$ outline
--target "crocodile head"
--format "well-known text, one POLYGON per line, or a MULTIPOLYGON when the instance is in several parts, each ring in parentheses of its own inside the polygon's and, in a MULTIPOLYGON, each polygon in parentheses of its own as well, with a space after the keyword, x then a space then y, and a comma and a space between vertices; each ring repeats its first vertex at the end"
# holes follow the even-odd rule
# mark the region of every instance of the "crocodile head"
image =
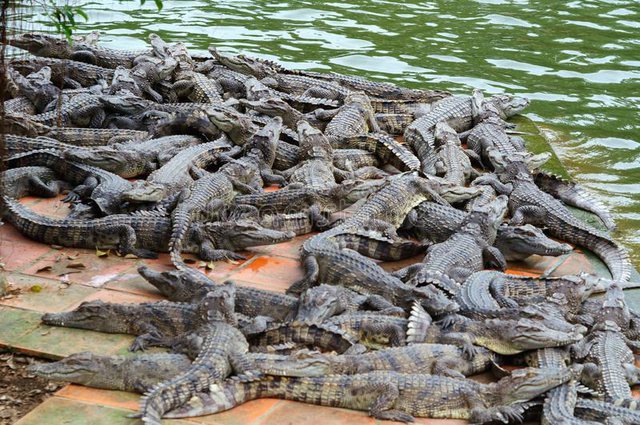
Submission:
POLYGON ((499 238, 495 241, 498 247, 505 255, 505 259, 510 260, 522 259, 531 255, 556 256, 562 255, 571 252, 573 248, 567 244, 555 241, 546 236, 542 230, 530 224, 517 226, 503 225, 498 229, 499 238))
POLYGON ((371 108, 371 104, 370 99, 364 92, 359 92, 355 91, 350 93, 345 97, 344 102, 345 105, 352 103, 354 103, 365 106, 367 108, 371 108))
POLYGON ((333 286, 324 284, 309 289, 300 295, 296 320, 308 323, 321 323, 328 318, 333 316, 339 312, 340 305, 340 301, 337 293, 338 289, 333 286))
POLYGON ((37 33, 24 33, 16 36, 8 40, 8 43, 13 46, 28 51, 37 56, 55 57, 57 58, 66 59, 70 58, 72 51, 66 39, 49 35, 37 33))
POLYGON ((209 291, 198 305, 198 310, 202 319, 207 322, 218 321, 223 321, 233 325, 237 325, 237 319, 235 313, 236 284, 232 281, 228 281, 223 284, 215 286, 210 292, 209 291))
POLYGON ((245 144, 256 131, 258 130, 249 117, 231 109, 207 108, 205 110, 209 120, 212 123, 219 129, 228 135, 231 140, 237 145, 241 146, 245 144))
POLYGON ((626 326, 631 319, 631 314, 626 302, 624 293, 621 287, 617 284, 614 284, 607 290, 605 298, 602 304, 602 308, 598 313, 598 319, 601 321, 612 321, 626 326))
POLYGON ((120 331, 122 326, 122 320, 116 310, 112 308, 114 305, 99 300, 84 302, 74 310, 69 312, 53 313, 47 313, 42 316, 43 323, 54 326, 60 326, 94 330, 96 331, 110 333, 120 331))
POLYGON ((293 108, 285 101, 279 98, 271 97, 255 101, 251 101, 244 99, 240 99, 241 104, 258 112, 271 116, 279 116, 281 117, 292 113, 293 108))
POLYGON ((273 66, 267 62, 241 55, 234 56, 230 55, 225 55, 221 53, 212 45, 208 49, 209 51, 216 60, 234 71, 247 75, 252 75, 257 78, 263 78, 276 72, 273 66))
POLYGON ((88 386, 103 388, 115 388, 120 385, 114 381, 115 379, 113 372, 119 365, 123 361, 124 357, 114 357, 102 356, 96 355, 90 352, 79 352, 71 355, 57 362, 36 364, 29 366, 28 371, 33 374, 49 380, 63 381, 76 383, 88 386))
POLYGON ((138 268, 139 274, 148 282, 157 288, 161 294, 172 301, 187 302, 194 298, 194 295, 206 287, 214 283, 208 277, 198 270, 194 268, 190 268, 187 270, 175 270, 159 272, 143 265, 138 268))
POLYGON ((246 220, 236 220, 238 221, 218 222, 211 222, 204 224, 204 231, 214 242, 215 248, 231 250, 234 251, 256 246, 275 244, 290 240, 295 236, 295 232, 283 232, 265 228, 252 221, 246 220))
POLYGON ((518 114, 528 106, 530 102, 527 98, 511 95, 495 95, 484 101, 490 103, 500 112, 502 118, 507 118, 518 114))
POLYGON ((297 130, 300 141, 301 154, 307 158, 312 158, 332 160, 333 153, 333 149, 329 141, 320 130, 312 126, 306 120, 299 120, 297 124, 297 130))
MULTIPOLYGON (((482 189, 474 186, 467 187, 458 185, 448 182, 443 182, 439 181, 438 188, 438 192, 443 199, 452 204, 466 201, 480 195, 482 193, 482 189)), ((431 180, 434 177, 430 176, 431 180)))
POLYGON ((308 354, 302 350, 291 356, 273 355, 264 355, 258 360, 260 368, 265 374, 277 376, 306 377, 321 376, 336 373, 332 366, 329 356, 314 353, 308 354))
POLYGON ((114 173, 123 178, 132 178, 144 174, 147 169, 147 163, 150 158, 147 158, 140 152, 128 150, 102 149, 98 150, 82 149, 71 149, 63 151, 63 156, 66 160, 73 161, 92 166, 114 173))
POLYGON ((454 142, 460 145, 460 141, 456 131, 444 121, 441 121, 436 124, 434 132, 434 137, 443 144, 447 142, 454 142))
POLYGON ((164 199, 166 194, 166 187, 163 185, 151 183, 144 181, 135 185, 133 189, 123 193, 122 197, 123 201, 138 203, 143 202, 158 202, 164 199))
POLYGON ((583 327, 574 327, 572 331, 566 332, 551 329, 538 320, 522 318, 516 321, 508 321, 496 319, 485 320, 484 324, 489 333, 482 345, 495 351, 501 354, 515 354, 522 351, 548 347, 555 347, 567 345, 580 341, 583 337, 583 327), (492 347, 492 342, 502 341, 507 347, 492 347))
POLYGON ((495 390, 499 398, 498 405, 509 405, 526 402, 540 395, 557 386, 562 384, 579 375, 582 369, 582 365, 575 365, 570 368, 526 368, 514 370, 510 375, 503 378, 497 382, 489 385, 495 390))
POLYGON ((106 108, 124 114, 129 114, 127 115, 136 114, 145 111, 149 106, 149 101, 145 100, 133 95, 105 95, 100 97, 101 102, 106 108))
POLYGON ((271 120, 261 129, 254 134, 246 144, 245 149, 256 152, 262 160, 266 162, 271 167, 276 157, 276 150, 282 128, 282 121, 281 117, 277 116, 271 120))

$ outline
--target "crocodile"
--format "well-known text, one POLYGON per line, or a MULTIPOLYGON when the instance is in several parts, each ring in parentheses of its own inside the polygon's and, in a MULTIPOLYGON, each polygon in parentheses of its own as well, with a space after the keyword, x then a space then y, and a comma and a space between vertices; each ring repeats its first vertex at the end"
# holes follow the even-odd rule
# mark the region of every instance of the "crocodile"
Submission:
MULTIPOLYGON (((7 100, 3 102, 3 106, 6 114, 12 116, 29 115, 33 115, 37 113, 35 105, 25 96, 20 96, 15 98, 7 100)), ((14 131, 9 131, 12 133, 14 131)))
POLYGON ((380 295, 395 305, 407 309, 415 298, 425 303, 425 307, 435 314, 457 310, 457 304, 449 300, 441 293, 429 287, 419 288, 404 284, 401 280, 388 273, 372 260, 350 249, 340 249, 337 243, 321 234, 308 239, 303 245, 302 258, 306 273, 304 278, 296 282, 288 289, 288 293, 301 293, 314 283, 319 282, 323 283, 338 282, 343 286, 365 295, 380 295))
POLYGON ((327 229, 329 225, 328 217, 319 210, 318 205, 314 205, 306 211, 284 214, 270 214, 260 215, 258 221, 263 227, 281 231, 290 231, 298 235, 304 235, 316 231, 323 231, 327 229))
MULTIPOLYGON (((538 228, 529 224, 514 226, 507 224, 502 224, 498 229, 494 246, 499 249, 507 261, 515 261, 524 259, 532 255, 558 256, 571 252, 573 248, 569 245, 555 241, 549 238, 538 228)), ((402 226, 402 230, 409 233, 420 240, 428 240, 435 243, 443 242, 451 236, 460 226, 466 215, 465 212, 449 206, 430 201, 425 201, 417 206, 407 217, 402 226)))
POLYGON ((430 374, 461 378, 487 371, 491 366, 493 362, 498 360, 499 356, 483 348, 478 348, 473 359, 469 360, 464 356, 461 349, 452 345, 440 344, 415 344, 410 346, 386 348, 357 355, 347 354, 338 355, 300 352, 292 356, 264 358, 256 358, 257 367, 271 375, 275 374, 289 376, 321 376, 339 374, 351 375, 379 371, 390 371, 402 373, 430 374))
POLYGON ((149 347, 156 346, 172 347, 176 345, 189 333, 196 332, 207 323, 206 312, 209 307, 206 296, 197 304, 189 304, 164 301, 135 304, 121 304, 105 302, 100 300, 83 302, 76 309, 66 312, 44 314, 41 321, 48 325, 86 329, 108 333, 118 333, 136 335, 135 339, 129 347, 130 351, 144 350, 149 347))
POLYGON ((165 380, 173 377, 188 369, 192 361, 184 354, 162 353, 145 354, 134 356, 107 356, 99 355, 88 352, 81 352, 69 356, 57 362, 32 364, 28 369, 31 374, 50 380, 70 382, 96 388, 143 393, 155 385, 165 380))
POLYGON ((63 152, 64 158, 70 160, 97 167, 125 178, 130 178, 149 174, 167 163, 175 156, 185 149, 200 144, 202 139, 186 135, 175 135, 141 141, 136 141, 119 144, 111 144, 105 147, 88 148, 66 148, 63 152))
POLYGON ((113 49, 89 44, 82 42, 69 43, 66 39, 44 34, 26 33, 14 37, 8 40, 9 44, 15 47, 26 50, 35 55, 55 58, 76 60, 98 66, 109 68, 115 68, 118 66, 123 66, 127 68, 131 68, 136 57, 144 55, 151 55, 152 51, 148 49, 137 51, 130 51, 119 49, 113 49))
POLYGON ((317 206, 319 211, 323 213, 327 212, 330 213, 342 210, 356 201, 351 198, 348 200, 344 199, 349 193, 356 189, 359 183, 355 182, 349 182, 322 190, 314 190, 307 188, 296 188, 246 195, 239 195, 235 197, 234 203, 239 206, 253 206, 263 215, 289 213, 295 213, 308 211, 312 206, 317 206))
POLYGON ((357 352, 361 349, 357 344, 357 339, 352 338, 349 334, 342 331, 339 327, 328 324, 317 324, 292 321, 287 323, 275 323, 246 336, 252 352, 268 352, 277 351, 281 353, 289 352, 301 346, 308 349, 335 352, 339 354, 357 352))
POLYGON ((313 108, 321 107, 328 108, 333 108, 339 105, 338 101, 330 99, 326 99, 305 95, 294 95, 275 90, 267 86, 260 81, 253 77, 248 77, 243 83, 246 99, 250 101, 260 100, 270 98, 278 98, 287 102, 293 107, 302 111, 310 107, 313 108))
POLYGON ((461 317, 460 320, 453 320, 451 325, 445 328, 436 324, 426 327, 429 322, 428 315, 418 306, 414 306, 409 326, 413 331, 407 338, 408 343, 438 343, 451 344, 461 347, 468 358, 473 358, 476 350, 476 345, 486 348, 496 353, 504 355, 511 355, 538 348, 555 347, 562 347, 582 340, 585 328, 581 326, 574 326, 569 330, 563 331, 550 328, 538 320, 528 318, 510 319, 495 319, 473 320, 461 317))
POLYGON ((422 164, 422 172, 429 174, 435 174, 435 144, 434 127, 439 122, 444 121, 454 130, 459 132, 469 129, 477 118, 484 103, 491 103, 500 113, 505 118, 512 116, 522 111, 530 103, 527 99, 509 95, 497 95, 485 100, 480 90, 474 90, 473 96, 454 96, 445 98, 433 104, 428 112, 414 121, 405 131, 404 140, 416 153, 422 164))
POLYGON ((446 180, 452 183, 464 186, 476 173, 472 167, 469 158, 462 149, 460 140, 456 132, 445 122, 439 122, 435 125, 434 134, 435 139, 441 143, 435 153, 437 159, 435 164, 436 174, 441 176, 446 180))
POLYGON ((352 91, 332 82, 319 80, 314 78, 300 75, 282 74, 275 73, 260 79, 262 83, 273 89, 294 95, 306 96, 332 100, 344 101, 352 92, 352 91))
POLYGON ((82 147, 92 147, 103 146, 116 143, 121 143, 131 141, 141 141, 147 139, 150 135, 145 131, 140 131, 123 129, 91 128, 55 127, 44 127, 39 135, 55 139, 60 142, 82 147))
POLYGON ((627 345, 619 327, 615 322, 607 320, 594 326, 585 339, 573 347, 572 351, 575 357, 585 359, 585 373, 590 379, 582 381, 595 384, 595 389, 604 393, 605 400, 620 405, 624 403, 634 403, 629 382, 629 376, 638 377, 635 365, 635 359, 632 351, 627 345))
POLYGON ((380 132, 371 103, 367 95, 361 92, 353 92, 348 94, 344 100, 343 106, 338 109, 327 111, 323 114, 332 117, 330 122, 326 126, 324 133, 334 147, 341 147, 340 142, 345 138, 371 132, 380 132))
POLYGON ((393 138, 386 134, 378 132, 345 137, 341 141, 339 145, 339 149, 361 149, 375 154, 379 161, 390 165, 401 171, 410 171, 419 169, 421 163, 416 156, 404 145, 399 143, 393 138))
MULTIPOLYGON (((579 417, 597 424, 608 423, 621 423, 625 425, 631 425, 640 423, 640 412, 635 405, 630 408, 623 406, 618 406, 614 404, 598 400, 579 397, 575 404, 575 412, 579 417)), ((591 422, 587 422, 588 425, 591 425, 591 422)))
POLYGON ((221 382, 234 371, 239 374, 252 374, 253 365, 246 355, 249 346, 244 336, 235 326, 237 322, 234 312, 235 284, 226 284, 217 287, 205 297, 202 302, 205 308, 204 317, 207 323, 203 326, 203 339, 200 351, 189 369, 178 375, 156 385, 146 392, 140 400, 140 415, 146 424, 159 424, 164 413, 180 406, 187 402, 192 396, 217 382, 221 382))
POLYGON ((224 411, 250 400, 263 397, 279 398, 321 405, 367 411, 369 415, 377 419, 412 422, 416 416, 435 418, 466 419, 473 423, 482 423, 494 421, 504 422, 521 420, 528 401, 573 378, 579 369, 579 365, 571 368, 549 369, 527 368, 514 371, 509 375, 494 383, 482 384, 474 381, 435 375, 409 374, 385 371, 374 372, 352 375, 331 375, 320 377, 283 377, 267 376, 257 381, 236 376, 213 387, 208 394, 200 393, 183 407, 170 412, 166 417, 175 418, 196 416, 224 411))
POLYGON ((11 68, 19 72, 23 75, 27 75, 38 71, 44 67, 49 67, 51 70, 51 81, 58 87, 68 87, 76 89, 97 85, 113 80, 114 70, 72 60, 47 57, 36 57, 32 56, 25 58, 17 58, 10 61, 11 68))
MULTIPOLYGON (((247 193, 251 193, 262 190, 263 183, 260 176, 260 165, 265 163, 265 154, 259 149, 253 149, 239 160, 234 160, 225 164, 216 172, 205 175, 200 178, 190 187, 182 192, 176 208, 172 211, 171 218, 173 227, 169 247, 169 251, 172 261, 177 268, 185 267, 180 255, 182 242, 186 235, 190 224, 195 221, 210 219, 223 207, 228 206, 233 200, 235 196, 235 191, 247 193), (257 184, 259 189, 252 188, 250 184, 257 184)), ((212 260, 233 259, 244 259, 244 257, 231 251, 223 249, 210 250, 209 254, 212 260)), ((257 133, 264 133, 264 137, 268 140, 272 140, 274 136, 270 126, 266 126, 257 133)), ((294 235, 292 232, 286 234, 290 240, 294 235)), ((273 231, 275 233, 282 234, 281 232, 273 231)))
POLYGON ((273 117, 278 116, 282 118, 283 124, 289 128, 294 129, 297 127, 298 122, 302 120, 309 121, 314 124, 317 120, 313 114, 304 114, 291 106, 281 98, 273 97, 268 98, 252 101, 244 99, 240 99, 240 103, 246 107, 266 115, 273 117))
POLYGON ((102 96, 89 94, 80 94, 63 103, 61 107, 53 111, 30 116, 28 120, 49 126, 53 125, 66 126, 91 127, 101 127, 106 115, 102 98, 102 96))
POLYGON ((507 196, 500 196, 492 202, 482 207, 477 207, 465 217, 459 229, 445 241, 429 247, 426 255, 422 262, 410 266, 395 273, 395 275, 412 285, 418 285, 433 284, 452 294, 456 293, 461 283, 474 272, 482 270, 485 263, 504 270, 506 266, 506 261, 500 252, 493 245, 497 234, 497 230, 507 210, 507 196))
POLYGON ((173 84, 173 89, 178 93, 188 93, 185 97, 190 101, 196 103, 205 103, 207 104, 222 103, 223 100, 221 94, 222 88, 219 83, 200 73, 192 71, 182 71, 177 75, 173 84))
POLYGON ((562 180, 561 178, 550 174, 538 171, 534 175, 534 180, 537 186, 543 191, 550 194, 564 203, 593 213, 599 217, 608 230, 616 229, 615 222, 606 207, 594 196, 586 190, 574 182, 562 180))
POLYGON ((6 163, 9 168, 28 166, 45 166, 57 173, 70 183, 77 185, 63 200, 68 201, 76 201, 80 199, 90 202, 91 206, 96 206, 100 215, 106 215, 119 213, 123 198, 123 193, 132 188, 132 184, 126 180, 114 174, 95 167, 65 160, 62 156, 51 151, 39 150, 17 155, 7 159, 6 163))
MULTIPOLYGON (((328 325, 337 327, 369 349, 378 349, 389 346, 396 347, 406 345, 407 341, 406 335, 408 330, 409 320, 402 317, 384 315, 378 312, 353 312, 340 314, 326 319, 323 323, 328 325)), ((418 319, 414 319, 411 323, 415 324, 418 319)), ((428 323, 423 326, 429 326, 428 323)))
POLYGON ((36 72, 32 73, 25 77, 16 71, 11 72, 11 78, 16 84, 21 94, 24 95, 34 105, 36 113, 41 113, 55 105, 61 90, 56 85, 51 82, 51 68, 46 66, 36 72))
MULTIPOLYGON (((159 290, 161 294, 172 301, 193 303, 201 300, 216 284, 203 273, 193 268, 186 270, 174 270, 162 272, 155 271, 145 266, 139 266, 138 271, 142 277, 159 290)), ((236 312, 249 317, 266 316, 270 317, 277 322, 285 322, 294 317, 298 308, 298 298, 275 292, 248 287, 238 286, 236 290, 236 312)))
MULTIPOLYGON (((226 138, 222 137, 215 141, 199 144, 183 149, 175 156, 161 167, 149 174, 146 180, 138 184, 131 190, 122 194, 125 201, 137 203, 146 202, 158 202, 170 196, 178 193, 183 189, 188 187, 195 181, 190 174, 194 167, 204 167, 216 161, 222 152, 230 147, 226 138)), ((170 138, 173 136, 165 136, 170 138)))
MULTIPOLYGON (((99 249, 104 250, 115 249, 123 255, 132 254, 142 258, 157 258, 157 252, 168 251, 172 227, 170 218, 155 214, 136 214, 132 215, 116 214, 101 218, 88 220, 72 219, 54 219, 37 214, 9 197, 3 195, 3 203, 6 208, 4 214, 7 221, 11 223, 24 234, 30 238, 44 243, 79 248, 99 249)), ((196 253, 204 260, 213 260, 218 256, 220 251, 240 250, 251 246, 282 242, 292 238, 293 234, 266 229, 252 222, 238 220, 234 222, 214 222, 192 225, 187 230, 183 247, 184 252, 196 253)))
POLYGON ((404 310, 397 307, 381 296, 373 295, 362 295, 345 287, 322 284, 318 286, 310 288, 301 294, 297 306, 296 320, 311 323, 322 323, 328 318, 346 313, 353 313, 364 307, 368 307, 368 309, 379 311, 381 315, 387 315, 404 316, 404 310))
POLYGON ((580 245, 594 252, 606 264, 614 279, 624 282, 629 280, 631 267, 627 252, 607 235, 595 229, 576 218, 562 203, 548 194, 538 189, 531 174, 528 169, 523 156, 512 156, 508 159, 497 154, 492 156, 492 162, 500 168, 498 175, 502 181, 510 183, 513 188, 509 194, 509 207, 511 214, 510 224, 518 225, 527 223, 536 225, 544 225, 547 232, 551 235, 567 242, 580 245))
POLYGON ((30 195, 42 197, 55 197, 64 190, 69 190, 69 185, 65 182, 60 180, 57 174, 47 167, 37 166, 28 166, 9 169, 0 173, 0 180, 2 184, 3 195, 17 199, 30 195))
POLYGON ((298 157, 300 162, 296 166, 284 171, 281 173, 290 183, 316 190, 321 190, 333 186, 342 181, 350 177, 350 173, 344 171, 336 168, 333 164, 333 149, 328 140, 321 131, 311 126, 308 122, 302 120, 297 123, 297 129, 300 140, 300 152, 298 157))

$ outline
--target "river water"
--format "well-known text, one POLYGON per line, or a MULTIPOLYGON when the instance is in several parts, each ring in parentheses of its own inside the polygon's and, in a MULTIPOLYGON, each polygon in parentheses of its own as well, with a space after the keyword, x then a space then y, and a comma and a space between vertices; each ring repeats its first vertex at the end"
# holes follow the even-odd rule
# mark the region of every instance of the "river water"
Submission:
MULTIPOLYGON (((188 47, 205 52, 208 45, 214 43, 222 52, 240 52, 276 60, 291 67, 356 74, 411 87, 445 89, 458 93, 469 93, 473 87, 483 88, 488 94, 506 92, 528 96, 533 101, 526 116, 543 125, 557 152, 575 179, 594 191, 615 214, 620 227, 615 236, 631 249, 635 265, 640 265, 640 6, 637 0, 575 1, 482 0, 422 2, 418 1, 348 0, 330 2, 312 1, 166 1, 160 13, 150 0, 143 7, 136 1, 111 2, 97 1, 88 3, 89 23, 81 25, 81 30, 100 30, 105 44, 120 48, 143 48, 149 34, 158 33, 167 41, 184 41, 188 47)), ((23 30, 47 28, 46 17, 32 8, 23 8, 19 20, 23 30)))

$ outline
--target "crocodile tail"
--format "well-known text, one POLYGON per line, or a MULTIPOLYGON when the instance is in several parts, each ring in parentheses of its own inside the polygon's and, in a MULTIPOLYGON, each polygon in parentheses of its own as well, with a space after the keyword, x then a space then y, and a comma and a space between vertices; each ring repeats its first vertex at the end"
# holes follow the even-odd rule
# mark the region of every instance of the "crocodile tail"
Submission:
POLYGON ((416 284, 419 286, 423 286, 429 284, 433 285, 445 292, 451 296, 456 296, 460 290, 460 284, 455 281, 444 273, 434 270, 423 270, 418 273, 414 279, 416 284))
POLYGON ((256 381, 254 377, 239 375, 226 379, 223 383, 210 385, 207 393, 203 392, 197 393, 188 401, 183 405, 166 413, 163 418, 183 418, 207 415, 229 410, 248 401, 267 396, 264 392, 265 385, 260 381, 256 381))
POLYGON ((172 216, 173 227, 172 228, 172 232, 169 244, 169 251, 171 260, 175 267, 181 270, 186 267, 182 258, 181 253, 184 239, 187 235, 191 220, 190 214, 186 211, 179 208, 178 207, 172 216))
POLYGON ((611 214, 605 206, 591 193, 573 182, 564 180, 556 175, 544 172, 537 172, 534 176, 536 185, 546 192, 561 200, 567 204, 591 212, 599 217, 608 230, 612 230, 616 228, 615 222, 611 214))
POLYGON ((382 133, 375 133, 376 145, 376 155, 384 161, 389 163, 401 171, 411 171, 420 169, 421 165, 420 160, 405 146, 396 141, 394 138, 382 133))
POLYGON ((564 240, 584 247, 594 252, 606 265, 615 281, 625 282, 629 280, 632 268, 627 251, 606 235, 592 228, 586 226, 576 220, 562 220, 553 230, 553 235, 564 240))
POLYGON ((407 332, 407 344, 423 343, 426 339, 428 330, 432 322, 432 318, 431 317, 418 302, 414 302, 411 309, 410 315, 408 319, 407 332))

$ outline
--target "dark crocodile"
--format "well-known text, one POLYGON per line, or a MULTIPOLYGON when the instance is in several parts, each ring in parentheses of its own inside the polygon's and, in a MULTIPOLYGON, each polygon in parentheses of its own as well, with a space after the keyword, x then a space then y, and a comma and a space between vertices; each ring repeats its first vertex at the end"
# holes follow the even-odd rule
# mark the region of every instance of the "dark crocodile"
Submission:
POLYGON ((502 169, 499 176, 503 182, 509 182, 513 188, 509 195, 509 207, 512 217, 510 223, 518 225, 527 223, 537 225, 544 225, 548 233, 555 237, 573 244, 581 245, 590 250, 600 257, 607 266, 615 280, 628 281, 630 277, 631 266, 627 252, 607 235, 595 229, 576 218, 562 203, 537 187, 532 176, 528 170, 525 161, 513 155, 508 159, 496 154, 491 161, 502 169))
POLYGON ((405 284, 385 271, 372 260, 350 249, 340 249, 337 243, 321 234, 308 239, 303 245, 302 259, 306 272, 305 277, 291 286, 287 292, 292 293, 300 293, 317 282, 340 282, 341 285, 364 295, 380 295, 394 304, 407 309, 416 298, 423 301, 426 307, 434 313, 452 312, 456 309, 457 305, 449 300, 441 293, 429 288, 417 288, 405 284))
POLYGON ((492 202, 484 206, 475 208, 463 221, 459 229, 445 241, 431 246, 422 262, 408 267, 400 271, 396 275, 413 285, 433 284, 453 294, 457 292, 459 286, 470 274, 483 269, 485 264, 494 266, 504 270, 506 266, 506 261, 500 252, 492 246, 497 234, 497 230, 507 210, 507 196, 500 196, 492 202))
POLYGON ((5 161, 9 168, 25 166, 44 166, 50 168, 71 184, 78 185, 66 196, 65 200, 75 201, 81 199, 90 202, 91 206, 96 206, 100 215, 116 214, 120 212, 120 208, 123 201, 123 193, 132 188, 132 184, 126 180, 114 174, 96 167, 68 161, 55 152, 38 150, 14 156, 5 161))
POLYGON ((248 379, 234 378, 212 388, 209 394, 200 394, 183 407, 166 415, 172 418, 196 416, 224 411, 250 400, 263 397, 279 398, 321 405, 368 411, 369 415, 379 419, 412 422, 415 416, 436 418, 467 419, 474 424, 495 421, 521 420, 528 401, 567 381, 576 375, 577 366, 571 369, 542 369, 530 368, 517 370, 495 383, 483 384, 472 381, 434 375, 404 374, 393 372, 375 372, 353 375, 331 375, 324 377, 276 377, 268 376, 261 380, 252 382, 248 379))
MULTIPOLYGON (((500 250, 507 261, 521 260, 531 255, 539 255, 558 256, 571 252, 572 248, 570 245, 554 241, 546 236, 539 228, 531 225, 512 226, 504 223, 498 229, 494 246, 500 250)), ((421 240, 429 240, 436 243, 442 242, 450 237, 460 226, 466 215, 465 212, 449 206, 430 201, 425 201, 416 207, 406 219, 402 227, 421 240)))
POLYGON ((615 223, 609 211, 596 197, 574 182, 562 180, 561 178, 544 172, 538 172, 534 174, 534 180, 537 186, 542 190, 569 205, 589 211, 598 216, 609 230, 615 229, 615 223))
POLYGON ((194 183, 191 171, 194 167, 205 167, 218 159, 221 153, 230 147, 226 138, 223 137, 214 141, 196 145, 182 150, 168 162, 150 174, 145 181, 123 194, 123 200, 136 203, 145 202, 157 202, 177 193, 194 183))
POLYGON ((506 95, 497 95, 485 100, 480 90, 475 90, 472 96, 455 96, 446 98, 433 104, 429 112, 414 121, 406 130, 404 134, 404 140, 416 153, 422 164, 422 171, 429 174, 435 174, 435 151, 434 128, 437 123, 443 121, 459 132, 469 129, 477 118, 484 103, 490 103, 501 113, 504 118, 514 115, 522 111, 529 103, 527 99, 506 95))
MULTIPOLYGON (((138 270, 142 277, 155 287, 170 300, 180 302, 199 302, 216 284, 204 274, 196 269, 176 270, 161 272, 157 272, 145 266, 140 266, 138 270)), ((249 317, 268 316, 278 322, 284 322, 294 317, 298 307, 298 298, 275 292, 242 286, 238 286, 236 290, 236 312, 249 317)))
POLYGON ((0 173, 0 178, 4 195, 14 199, 18 199, 29 195, 43 197, 55 197, 64 190, 68 190, 70 185, 59 179, 59 176, 47 167, 37 166, 28 166, 9 169, 0 173))
POLYGON ((356 136, 372 132, 379 132, 380 130, 375 119, 375 115, 369 99, 367 95, 361 92, 354 92, 347 95, 344 101, 344 105, 340 108, 331 112, 333 117, 326 127, 324 133, 331 143, 336 147, 341 147, 341 141, 351 136, 356 136))
POLYGON ((26 58, 12 59, 9 66, 24 75, 27 75, 34 72, 37 72, 44 67, 49 67, 52 73, 51 80, 57 87, 67 87, 74 88, 89 87, 113 79, 114 70, 100 67, 77 61, 47 57, 30 57, 26 58))
POLYGON ((102 47, 82 42, 75 42, 71 45, 66 39, 43 34, 26 33, 14 37, 8 41, 10 45, 26 50, 35 55, 55 58, 76 60, 107 68, 115 68, 120 65, 129 68, 133 67, 133 60, 137 57, 143 55, 149 55, 152 50, 129 51, 102 47))
POLYGON ((247 336, 247 340, 250 344, 250 351, 255 352, 277 352, 285 354, 295 351, 301 348, 326 352, 347 353, 353 350, 359 351, 359 347, 356 345, 358 341, 337 327, 330 324, 314 324, 299 322, 290 322, 281 324, 276 323, 264 329, 247 336))
POLYGON ((17 86, 20 93, 23 95, 34 105, 36 113, 40 113, 44 112, 50 107, 54 107, 60 93, 60 88, 51 82, 51 68, 45 66, 36 72, 32 73, 25 77, 14 70, 11 74, 11 78, 17 86))
POLYGON ((435 164, 436 174, 441 176, 446 180, 452 183, 464 186, 476 173, 472 167, 469 158, 462 149, 460 140, 456 131, 444 122, 440 122, 435 125, 434 135, 435 139, 441 142, 435 153, 437 159, 435 164))
POLYGON ((195 137, 186 135, 175 135, 142 141, 138 141, 119 144, 111 144, 107 147, 93 148, 68 148, 62 152, 66 159, 97 167, 114 173, 125 178, 130 178, 148 174, 163 166, 182 151, 187 148, 200 144, 201 140, 195 137))

